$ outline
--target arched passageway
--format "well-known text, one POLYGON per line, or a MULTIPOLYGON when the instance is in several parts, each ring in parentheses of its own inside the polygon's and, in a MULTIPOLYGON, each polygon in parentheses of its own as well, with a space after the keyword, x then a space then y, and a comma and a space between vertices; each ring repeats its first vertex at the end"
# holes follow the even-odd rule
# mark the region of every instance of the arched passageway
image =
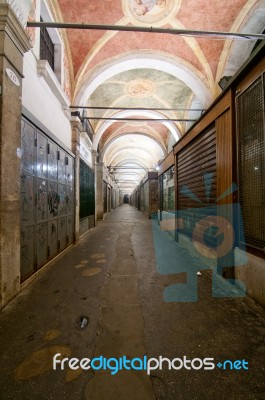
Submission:
POLYGON ((1 0, 0 5, 0 99, 0 294, 0 372, 1 399, 123 400, 230 399, 263 400, 265 275, 264 264, 265 232, 264 174, 265 156, 265 79, 264 40, 265 0, 110 0, 106 1, 60 0, 1 0))

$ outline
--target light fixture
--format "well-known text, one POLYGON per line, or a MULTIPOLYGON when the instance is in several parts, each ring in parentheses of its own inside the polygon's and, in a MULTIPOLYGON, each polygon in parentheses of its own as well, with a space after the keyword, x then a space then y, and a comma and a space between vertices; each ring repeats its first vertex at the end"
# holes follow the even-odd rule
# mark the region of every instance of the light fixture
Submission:
POLYGON ((233 77, 231 76, 224 76, 219 80, 218 84, 222 90, 225 90, 228 85, 229 80, 233 77))

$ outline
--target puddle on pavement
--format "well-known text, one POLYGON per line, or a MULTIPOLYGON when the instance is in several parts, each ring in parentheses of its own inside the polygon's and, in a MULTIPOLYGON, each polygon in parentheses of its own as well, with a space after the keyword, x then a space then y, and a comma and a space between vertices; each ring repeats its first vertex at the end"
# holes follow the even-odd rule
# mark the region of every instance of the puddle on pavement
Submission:
POLYGON ((98 260, 97 259, 96 264, 106 263, 106 259, 101 259, 103 260, 98 260))
POLYGON ((44 337, 45 342, 46 341, 50 341, 60 336, 61 332, 58 330, 49 330, 44 337))
POLYGON ((82 259, 81 264, 86 264, 90 261, 88 260, 83 260, 82 259))
POLYGON ((88 269, 82 272, 82 276, 89 276, 87 277, 95 275, 103 271, 102 270, 101 268, 91 268, 89 269, 88 269))
POLYGON ((71 356, 71 351, 69 347, 65 346, 51 346, 36 351, 27 356, 15 370, 15 379, 18 381, 28 380, 29 379, 42 374, 52 369, 53 365, 53 358, 55 354, 60 353, 61 355, 61 359, 67 357, 71 356))
POLYGON ((74 267, 77 269, 82 268, 86 266, 83 264, 79 264, 74 267))
POLYGON ((105 254, 101 253, 95 253, 89 256, 93 259, 100 259, 105 258, 105 254))

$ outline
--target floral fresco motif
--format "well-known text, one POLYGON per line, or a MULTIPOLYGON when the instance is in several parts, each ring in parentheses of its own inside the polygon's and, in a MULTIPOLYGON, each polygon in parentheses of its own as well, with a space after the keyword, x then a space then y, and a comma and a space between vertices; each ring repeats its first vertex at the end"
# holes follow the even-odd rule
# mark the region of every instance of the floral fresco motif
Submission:
POLYGON ((129 0, 129 9, 134 18, 142 22, 150 23, 157 22, 169 15, 173 8, 175 4, 174 0, 129 0))
POLYGON ((156 88, 154 83, 152 81, 141 79, 137 79, 132 81, 126 86, 125 90, 128 95, 132 97, 137 97, 144 98, 149 96, 154 92, 156 88))

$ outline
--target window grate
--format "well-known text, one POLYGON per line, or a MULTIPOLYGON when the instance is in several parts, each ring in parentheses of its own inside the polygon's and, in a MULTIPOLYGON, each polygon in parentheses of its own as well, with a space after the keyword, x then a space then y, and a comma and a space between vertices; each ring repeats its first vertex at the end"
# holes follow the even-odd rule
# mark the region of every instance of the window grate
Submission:
MULTIPOLYGON (((247 89, 238 96, 236 101, 237 111, 238 158, 239 188, 239 201, 241 205, 244 229, 245 240, 246 244, 254 248, 260 249, 264 249, 265 245, 265 144, 264 137, 265 133, 264 126, 265 119, 264 116, 265 112, 264 101, 264 89, 263 78, 261 75, 257 80, 250 85, 247 89)), ((243 236, 240 241, 244 241, 243 236)))
MULTIPOLYGON (((41 26, 40 31, 40 59, 45 60, 47 60, 51 67, 54 72, 54 45, 52 41, 46 28, 41 26)), ((41 21, 42 23, 42 18, 41 21)))

